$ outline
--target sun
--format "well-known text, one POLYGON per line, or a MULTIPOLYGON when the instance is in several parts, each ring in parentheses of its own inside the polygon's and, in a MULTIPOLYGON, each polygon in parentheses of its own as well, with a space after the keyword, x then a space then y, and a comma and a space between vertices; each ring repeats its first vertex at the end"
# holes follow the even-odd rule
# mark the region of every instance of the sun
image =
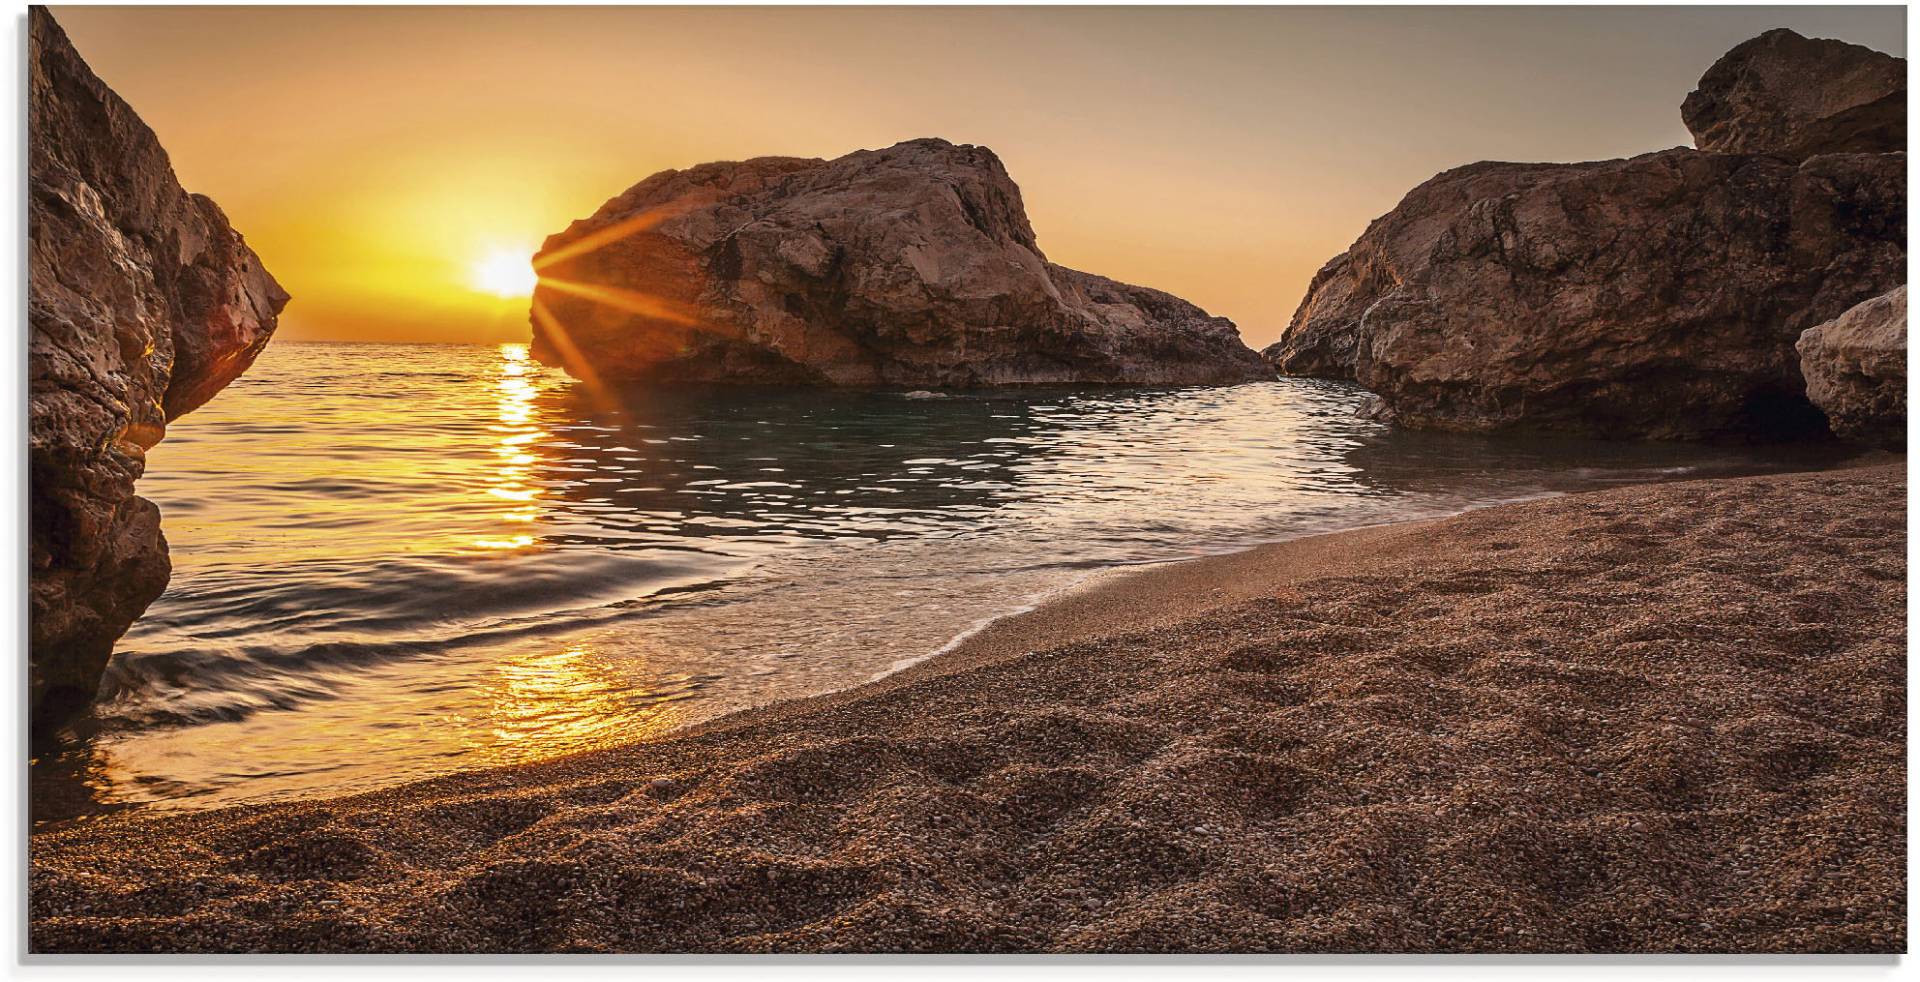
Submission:
POLYGON ((496 248, 489 251, 472 265, 469 278, 471 286, 477 290, 505 298, 525 297, 531 295, 537 283, 537 276, 531 267, 531 249, 496 248))

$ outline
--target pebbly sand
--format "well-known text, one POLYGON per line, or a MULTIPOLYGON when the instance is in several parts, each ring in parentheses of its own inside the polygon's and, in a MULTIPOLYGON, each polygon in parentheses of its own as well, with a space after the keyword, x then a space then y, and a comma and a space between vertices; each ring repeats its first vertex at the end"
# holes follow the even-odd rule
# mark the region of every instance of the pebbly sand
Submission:
POLYGON ((1618 489, 1305 540, 1122 577, 987 630, 954 652, 862 689, 743 714, 665 739, 518 768, 464 774, 349 798, 150 817, 125 815, 39 832, 31 838, 30 941, 34 951, 1563 951, 1897 952, 1905 949, 1905 464, 1854 470, 1618 489))

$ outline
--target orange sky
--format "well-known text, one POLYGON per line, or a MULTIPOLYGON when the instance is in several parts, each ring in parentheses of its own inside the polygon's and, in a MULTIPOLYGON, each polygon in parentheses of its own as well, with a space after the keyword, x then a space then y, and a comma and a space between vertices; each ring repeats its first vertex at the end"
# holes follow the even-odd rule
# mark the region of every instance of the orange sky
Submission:
POLYGON ((1415 184, 1446 168, 1480 159, 1571 160, 1607 158, 1689 143, 1677 106, 1704 69, 1732 44, 1777 25, 1904 55, 1904 8, 436 8, 54 7, 82 55, 157 131, 186 187, 216 198, 295 299, 283 317, 282 338, 499 341, 526 337, 526 303, 474 288, 473 268, 501 249, 525 250, 658 169, 769 154, 829 157, 927 135, 993 147, 1022 188, 1041 246, 1055 262, 1176 293, 1236 322, 1256 347, 1278 336, 1316 269, 1415 184))

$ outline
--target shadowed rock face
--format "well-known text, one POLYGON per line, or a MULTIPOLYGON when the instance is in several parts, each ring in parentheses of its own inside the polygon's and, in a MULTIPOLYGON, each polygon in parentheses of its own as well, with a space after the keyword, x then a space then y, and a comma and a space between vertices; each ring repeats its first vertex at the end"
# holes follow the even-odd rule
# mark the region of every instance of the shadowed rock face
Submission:
POLYGON ((1809 399, 1825 413, 1834 432, 1845 439, 1887 450, 1904 451, 1906 440, 1906 286, 1857 304, 1837 318, 1805 331, 1796 344, 1809 399))
POLYGON ((1408 426, 1469 431, 1528 429, 1622 438, 1789 438, 1823 431, 1824 418, 1807 400, 1794 343, 1803 331, 1905 281, 1905 153, 1833 153, 1797 160, 1791 155, 1714 153, 1681 148, 1620 160, 1570 164, 1479 163, 1443 173, 1417 188, 1318 273, 1286 333, 1263 353, 1282 373, 1351 378, 1380 395, 1379 415, 1408 426))
POLYGON ((1776 29, 1736 46, 1712 66, 1682 104, 1682 117, 1700 150, 1735 153, 1769 153, 1797 160, 1819 154, 1905 151, 1906 145, 1906 66, 1904 60, 1857 45, 1829 39, 1809 39, 1787 29, 1776 29))
POLYGON ((536 261, 543 281, 535 296, 533 354, 578 376, 618 380, 956 386, 1032 383, 1221 383, 1271 377, 1271 371, 1241 341, 1233 324, 1170 295, 1053 265, 1039 250, 1017 187, 991 150, 927 138, 831 160, 766 157, 655 174, 547 241, 536 261))
POLYGON ((29 378, 31 695, 35 726, 57 723, 91 699, 115 642, 164 587, 171 571, 156 506, 133 493, 148 449, 160 440, 169 421, 199 406, 244 371, 267 342, 287 297, 213 202, 182 190, 157 139, 130 108, 92 73, 45 8, 30 11, 29 378))

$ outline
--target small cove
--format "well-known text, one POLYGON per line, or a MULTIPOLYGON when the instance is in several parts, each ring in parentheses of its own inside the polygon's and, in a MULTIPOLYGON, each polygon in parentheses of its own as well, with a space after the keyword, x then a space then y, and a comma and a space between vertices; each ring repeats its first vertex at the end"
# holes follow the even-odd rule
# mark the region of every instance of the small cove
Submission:
POLYGON ((140 492, 160 504, 176 569, 169 589, 123 639, 95 711, 35 750, 33 799, 39 821, 126 807, 191 807, 351 792, 463 769, 538 759, 657 735, 745 707, 849 687, 923 658, 990 620, 1028 607, 1102 570, 1216 554, 1272 541, 1616 484, 1827 466, 1842 456, 1834 450, 1599 443, 1398 432, 1353 416, 1365 393, 1341 383, 1293 379, 1217 388, 1040 388, 925 394, 889 391, 615 389, 594 397, 563 373, 531 362, 523 345, 280 344, 218 399, 175 424, 152 456, 140 492))

